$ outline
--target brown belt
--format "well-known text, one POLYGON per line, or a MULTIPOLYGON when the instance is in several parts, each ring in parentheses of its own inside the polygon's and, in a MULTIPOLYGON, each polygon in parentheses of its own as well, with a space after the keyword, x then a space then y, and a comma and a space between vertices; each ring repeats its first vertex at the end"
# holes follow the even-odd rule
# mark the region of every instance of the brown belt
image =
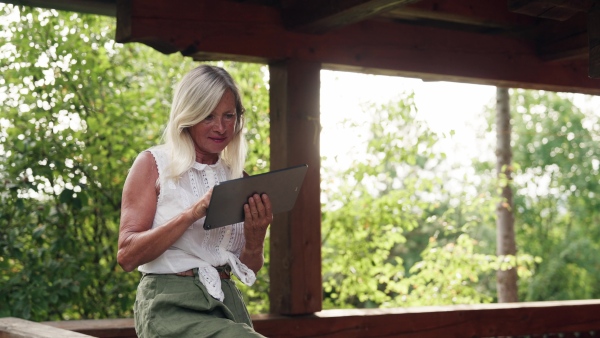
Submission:
MULTIPOLYGON (((221 279, 231 279, 231 277, 230 273, 228 269, 223 269, 219 267, 217 270, 221 279)), ((193 269, 191 269, 189 270, 177 273, 174 275, 188 277, 192 277, 194 276, 194 272, 193 269)))

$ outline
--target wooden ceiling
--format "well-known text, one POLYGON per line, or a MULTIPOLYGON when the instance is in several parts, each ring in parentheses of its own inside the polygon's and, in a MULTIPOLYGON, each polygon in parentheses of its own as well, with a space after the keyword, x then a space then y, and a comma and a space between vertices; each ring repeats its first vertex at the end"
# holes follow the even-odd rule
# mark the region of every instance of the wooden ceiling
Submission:
POLYGON ((417 77, 426 80, 442 80, 486 84, 502 86, 600 94, 600 0, 170 0, 14 0, 2 2, 117 16, 116 40, 120 42, 142 42, 164 53, 180 52, 199 60, 222 59, 268 63, 289 59, 320 62, 323 68, 371 73, 417 77))

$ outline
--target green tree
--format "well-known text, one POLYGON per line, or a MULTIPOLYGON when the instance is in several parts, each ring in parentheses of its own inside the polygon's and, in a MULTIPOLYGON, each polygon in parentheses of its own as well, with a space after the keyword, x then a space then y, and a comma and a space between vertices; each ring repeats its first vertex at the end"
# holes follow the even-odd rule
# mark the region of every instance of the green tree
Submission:
MULTIPOLYGON (((324 192, 327 197, 323 215, 323 259, 325 308, 346 307, 383 307, 490 302, 494 291, 479 284, 481 276, 490 276, 495 270, 516 264, 516 260, 501 261, 471 235, 481 223, 493 221, 494 200, 487 195, 469 199, 463 191, 451 192, 445 186, 447 172, 443 172, 445 155, 436 151, 435 146, 440 139, 418 120, 412 94, 405 94, 398 101, 379 106, 371 106, 364 109, 373 117, 365 156, 351 164, 349 169, 328 174, 339 177, 346 183, 332 190, 324 192)), ((523 256, 520 263, 533 262, 531 257, 523 256)), ((525 263, 521 268, 524 274, 529 270, 525 263)))
MULTIPOLYGON (((183 74, 195 66, 193 61, 180 55, 163 55, 141 44, 116 44, 113 39, 116 20, 112 18, 22 7, 2 6, 2 29, 0 55, 0 101, 2 114, 0 120, 0 179, 4 182, 0 197, 0 316, 14 316, 35 320, 123 317, 130 316, 139 274, 123 272, 115 262, 122 186, 128 170, 137 154, 158 142, 167 119, 173 86, 183 74)), ((267 142, 268 130, 264 131, 267 98, 261 65, 225 63, 224 65, 240 83, 248 111, 249 139, 252 149, 249 158, 249 173, 257 173, 268 169, 268 146, 262 146, 261 139, 267 142)), ((255 310, 265 305, 255 301, 255 310)))
POLYGON ((520 298, 527 301, 581 299, 600 298, 600 272, 597 268, 600 264, 600 204, 597 197, 600 192, 599 160, 600 156, 600 136, 598 126, 598 116, 592 112, 581 111, 573 102, 573 95, 539 91, 514 90, 512 102, 514 112, 514 161, 519 164, 518 186, 515 201, 517 240, 521 248, 525 248, 533 254, 543 258, 531 279, 524 280, 520 289, 520 298))
MULTIPOLYGON (((512 176, 511 119, 509 89, 498 87, 496 91, 496 170, 500 201, 499 199, 496 210, 496 235, 497 254, 503 256, 508 255, 512 256, 516 255, 516 244, 514 228, 514 224, 512 176)), ((518 302, 517 272, 515 268, 497 271, 497 294, 498 302, 502 303, 509 302, 518 302)))
MULTIPOLYGON (((518 250, 528 252, 537 257, 531 276, 519 279, 519 299, 523 301, 590 299, 598 298, 599 234, 597 225, 599 220, 597 195, 599 187, 598 155, 600 151, 598 117, 592 112, 581 111, 574 103, 575 96, 571 94, 513 89, 511 95, 511 109, 513 116, 514 192, 515 230, 518 250)), ((483 162, 476 165, 481 177, 490 177, 494 163, 483 162)), ((494 183, 489 181, 479 188, 484 191, 494 188, 494 183)), ((493 113, 490 108, 489 131, 494 130, 493 113)))
POLYGON ((325 192, 328 196, 324 206, 322 226, 323 245, 322 249, 325 299, 324 307, 376 307, 391 300, 383 286, 398 280, 405 276, 402 261, 399 257, 390 257, 390 251, 397 245, 406 242, 405 233, 416 228, 421 214, 429 206, 417 195, 431 190, 431 179, 418 179, 418 173, 433 160, 437 160, 430 147, 436 140, 435 136, 415 121, 415 109, 412 95, 406 95, 399 102, 385 106, 372 106, 365 109, 374 116, 371 124, 366 156, 360 161, 353 162, 349 168, 340 173, 329 174, 343 177, 344 184, 335 191, 325 192))
POLYGON ((113 19, 53 11, 4 6, 5 16, 15 13, 21 18, 9 24, 3 43, 5 47, 0 64, 5 95, 2 106, 4 121, 2 131, 3 164, 3 177, 10 189, 2 195, 3 205, 13 206, 2 213, 1 237, 3 262, 8 265, 1 284, 3 313, 37 320, 126 316, 130 314, 137 275, 122 273, 115 260, 122 186, 129 166, 137 153, 153 144, 160 137, 161 127, 166 119, 172 86, 177 76, 191 63, 178 62, 172 58, 155 59, 156 53, 137 45, 119 46, 111 38, 115 24, 113 19), (162 61, 171 65, 164 68, 162 61))

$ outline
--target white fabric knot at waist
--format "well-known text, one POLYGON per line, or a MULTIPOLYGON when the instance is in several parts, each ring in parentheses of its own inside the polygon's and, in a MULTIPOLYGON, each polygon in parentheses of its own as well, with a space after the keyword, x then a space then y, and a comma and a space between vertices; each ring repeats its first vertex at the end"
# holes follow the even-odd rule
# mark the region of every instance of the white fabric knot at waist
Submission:
MULTIPOLYGON (((198 268, 198 274, 200 281, 206 288, 208 293, 214 298, 220 301, 224 301, 224 294, 221 287, 221 280, 218 272, 216 268, 212 266, 204 266, 198 268)), ((232 254, 229 258, 228 263, 232 269, 232 273, 243 283, 248 286, 253 285, 256 280, 256 274, 244 264, 236 257, 232 254)))

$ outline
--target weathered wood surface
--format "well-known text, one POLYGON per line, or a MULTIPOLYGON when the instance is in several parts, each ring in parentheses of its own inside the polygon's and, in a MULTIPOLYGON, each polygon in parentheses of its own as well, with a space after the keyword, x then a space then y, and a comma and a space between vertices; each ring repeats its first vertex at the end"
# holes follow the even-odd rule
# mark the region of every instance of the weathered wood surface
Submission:
MULTIPOLYGON (((468 305, 357 310, 329 310, 319 312, 313 315, 301 316, 259 315, 253 316, 255 329, 267 337, 276 338, 324 337, 339 338, 412 337, 417 338, 462 337, 534 336, 558 337, 560 333, 564 337, 587 337, 600 334, 600 300, 584 300, 577 301, 538 302, 468 305)), ((45 322, 44 324, 88 334, 99 337, 110 337, 135 338, 132 319, 60 322, 45 322)))
POLYGON ((69 330, 47 325, 29 321, 18 318, 6 317, 8 318, 0 318, 0 338, 77 338, 82 338, 91 337, 91 336, 69 330))
POLYGON ((419 0, 303 0, 294 2, 289 6, 284 6, 282 13, 285 27, 290 30, 307 33, 322 33, 357 22, 368 19, 402 5, 418 1, 419 0))
POLYGON ((11 3, 17 5, 29 6, 36 7, 69 11, 102 15, 109 16, 116 16, 116 4, 117 0, 7 0, 1 2, 11 3))
POLYGON ((483 1, 461 0, 421 0, 391 10, 381 15, 390 19, 404 19, 416 21, 434 20, 442 23, 459 24, 465 27, 471 26, 471 29, 476 30, 489 31, 493 29, 506 30, 520 29, 533 26, 538 20, 532 17, 508 11, 506 1, 483 1))
MULTIPOLYGON (((176 8, 167 2, 155 0, 127 0, 119 7, 117 17, 118 32, 117 42, 143 42, 165 53, 180 52, 200 60, 227 59, 242 61, 277 62, 290 59, 321 63, 325 69, 346 70, 368 73, 418 77, 425 79, 476 83, 506 87, 600 94, 598 81, 588 78, 588 58, 559 59, 555 62, 547 62, 540 54, 536 42, 518 33, 490 35, 466 29, 448 29, 381 20, 366 20, 318 35, 293 32, 286 29, 279 11, 273 7, 254 5, 248 2, 212 1, 208 0, 186 1, 176 8)), ((582 46, 576 45, 570 56, 579 55, 582 46)))
POLYGON ((67 330, 84 333, 93 337, 110 338, 137 338, 135 331, 134 320, 131 318, 120 318, 118 319, 88 320, 58 321, 44 322, 41 323, 43 324, 67 330))
POLYGON ((519 13, 533 16, 558 20, 567 20, 580 11, 586 11, 590 9, 595 0, 535 0, 508 0, 508 5, 510 10, 519 13))
POLYGON ((588 28, 589 50, 589 77, 596 79, 600 79, 600 1, 594 7, 588 14, 588 28))
POLYGON ((181 52, 200 60, 227 60, 268 63, 294 58, 321 63, 328 69, 422 78, 426 80, 465 82, 507 87, 584 93, 600 95, 600 87, 595 79, 597 61, 591 60, 587 39, 587 28, 579 29, 582 19, 598 1, 594 0, 314 0, 180 0, 175 2, 156 0, 0 0, 9 3, 71 10, 117 16, 118 31, 116 37, 119 42, 143 42, 165 53, 181 52))
POLYGON ((322 310, 321 247, 320 159, 320 64, 312 62, 284 61, 269 65, 270 75, 270 161, 272 170, 304 164, 308 165, 307 173, 294 208, 290 212, 276 215, 270 229, 270 312, 288 315, 313 313, 322 310))

